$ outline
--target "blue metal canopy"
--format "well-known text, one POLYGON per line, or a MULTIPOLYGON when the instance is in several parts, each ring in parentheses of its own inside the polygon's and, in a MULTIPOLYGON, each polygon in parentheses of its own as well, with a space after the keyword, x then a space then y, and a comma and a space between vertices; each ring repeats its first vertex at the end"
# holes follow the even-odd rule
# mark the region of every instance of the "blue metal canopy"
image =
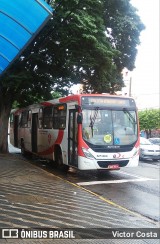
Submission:
POLYGON ((26 47, 29 43, 37 34, 49 19, 51 16, 53 11, 51 7, 43 0, 0 0, 0 76, 9 66, 21 53, 26 47))

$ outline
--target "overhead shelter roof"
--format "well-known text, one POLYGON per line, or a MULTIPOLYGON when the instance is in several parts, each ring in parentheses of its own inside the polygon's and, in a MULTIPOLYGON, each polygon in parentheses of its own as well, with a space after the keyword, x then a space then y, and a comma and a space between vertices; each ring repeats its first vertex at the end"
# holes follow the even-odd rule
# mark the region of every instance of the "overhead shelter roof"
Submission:
POLYGON ((0 0, 0 76, 21 53, 28 45, 30 42, 37 34, 47 22, 51 16, 53 11, 51 7, 43 0, 0 0))

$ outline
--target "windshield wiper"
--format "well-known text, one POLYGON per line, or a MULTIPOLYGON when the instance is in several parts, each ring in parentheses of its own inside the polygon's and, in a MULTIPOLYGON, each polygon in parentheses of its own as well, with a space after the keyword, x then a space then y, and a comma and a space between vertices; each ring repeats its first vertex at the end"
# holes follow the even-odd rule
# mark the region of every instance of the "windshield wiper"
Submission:
POLYGON ((93 118, 90 114, 90 123, 89 127, 91 127, 92 135, 93 138, 93 127, 98 114, 99 108, 100 107, 96 107, 94 113, 93 118))
POLYGON ((136 124, 135 118, 133 116, 128 109, 124 108, 123 109, 124 113, 127 113, 128 114, 130 119, 131 119, 134 124, 136 124))

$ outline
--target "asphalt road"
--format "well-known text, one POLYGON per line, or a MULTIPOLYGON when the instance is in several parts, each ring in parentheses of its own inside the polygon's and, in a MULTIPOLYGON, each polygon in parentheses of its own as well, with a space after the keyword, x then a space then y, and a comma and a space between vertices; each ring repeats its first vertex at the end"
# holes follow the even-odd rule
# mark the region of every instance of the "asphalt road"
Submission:
POLYGON ((156 222, 160 220, 160 185, 159 178, 160 162, 155 163, 139 162, 139 167, 133 168, 124 168, 118 171, 107 171, 103 172, 89 171, 85 172, 83 171, 69 172, 67 173, 53 168, 51 164, 45 162, 45 161, 37 159, 38 160, 32 160, 32 163, 48 171, 82 187, 93 192, 98 195, 104 197, 107 201, 111 201, 122 207, 123 207, 141 215, 151 219, 156 222))
MULTIPOLYGON (((105 199, 134 212, 151 219, 156 222, 160 220, 160 178, 159 174, 160 170, 160 161, 156 162, 151 161, 139 162, 139 166, 135 168, 123 168, 118 171, 107 171, 103 172, 89 171, 77 171, 73 173, 69 172, 67 173, 53 168, 52 165, 44 160, 36 159, 31 159, 30 162, 62 178, 79 185, 91 191, 100 196, 104 197, 105 199)), ((10 147, 10 152, 15 152, 19 153, 18 149, 16 152, 14 148, 10 147)))
MULTIPOLYGON (((2 233, 0 230, 0 238, 3 237, 2 243, 34 243, 34 240, 14 240, 9 240, 11 232, 7 232, 9 227, 12 231, 18 228, 36 229, 39 228, 54 228, 59 229, 63 228, 78 229, 76 233, 78 239, 72 240, 57 240, 61 243, 113 243, 158 243, 159 235, 157 222, 136 213, 134 213, 119 203, 108 199, 109 194, 105 195, 107 189, 109 192, 109 185, 118 186, 114 189, 117 194, 119 186, 124 183, 133 182, 131 173, 126 172, 122 174, 127 177, 122 179, 120 172, 110 172, 97 175, 97 172, 86 172, 66 173, 53 169, 50 164, 37 158, 25 159, 21 154, 15 155, 7 154, 5 155, 1 154, 0 157, 0 205, 1 215, 0 222, 2 233), (119 233, 128 233, 127 227, 131 233, 134 230, 131 240, 126 239, 118 240, 112 228, 121 229, 119 233), (143 233, 143 238, 136 241, 137 233, 143 233), (108 228, 111 232, 111 236, 108 236, 108 228), (86 237, 85 240, 82 240, 82 235, 86 237), (98 236, 103 237, 103 239, 98 239, 98 236), (4 236, 3 230, 7 231, 4 236), (90 231, 94 228, 94 233, 90 231), (89 190, 90 186, 94 188, 89 190), (146 235, 149 237, 147 241, 146 235), (86 241, 88 237, 90 240, 86 241)), ((38 243, 50 243, 54 240, 43 240, 37 240, 38 243)), ((122 204, 126 201, 125 195, 121 195, 122 204)), ((149 180, 140 177, 136 181, 149 180)), ((112 193, 113 197, 118 195, 112 193)))
POLYGON ((125 168, 118 171, 111 171, 107 173, 98 174, 97 179, 91 179, 90 176, 88 181, 82 181, 82 179, 77 183, 94 192, 112 201, 121 206, 138 213, 151 219, 156 221, 160 221, 160 192, 159 177, 160 161, 157 165, 141 162, 137 168, 125 168))

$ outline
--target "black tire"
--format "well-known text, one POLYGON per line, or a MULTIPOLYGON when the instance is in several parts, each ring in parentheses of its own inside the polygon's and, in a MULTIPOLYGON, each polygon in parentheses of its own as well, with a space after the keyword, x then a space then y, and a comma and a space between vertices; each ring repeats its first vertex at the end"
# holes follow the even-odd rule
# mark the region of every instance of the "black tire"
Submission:
POLYGON ((27 158, 31 157, 31 154, 27 151, 25 149, 24 142, 25 141, 21 140, 21 154, 25 157, 29 157, 27 158))
POLYGON ((21 154, 24 156, 26 156, 26 152, 24 144, 24 142, 25 141, 21 140, 21 154))

